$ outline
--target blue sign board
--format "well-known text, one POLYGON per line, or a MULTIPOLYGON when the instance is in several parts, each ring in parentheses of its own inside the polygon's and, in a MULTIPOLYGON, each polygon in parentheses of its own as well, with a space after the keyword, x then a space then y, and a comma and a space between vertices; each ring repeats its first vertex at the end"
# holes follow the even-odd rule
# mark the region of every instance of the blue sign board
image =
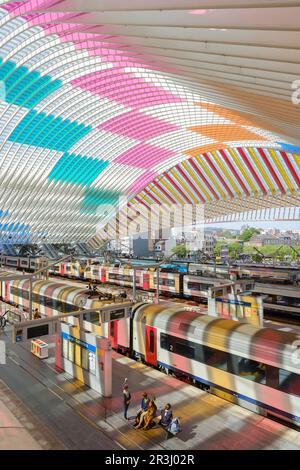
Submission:
POLYGON ((62 332, 62 336, 63 338, 68 340, 69 341, 77 344, 84 348, 89 350, 93 352, 96 352, 96 346, 92 345, 81 340, 72 336, 69 334, 65 332, 62 332))

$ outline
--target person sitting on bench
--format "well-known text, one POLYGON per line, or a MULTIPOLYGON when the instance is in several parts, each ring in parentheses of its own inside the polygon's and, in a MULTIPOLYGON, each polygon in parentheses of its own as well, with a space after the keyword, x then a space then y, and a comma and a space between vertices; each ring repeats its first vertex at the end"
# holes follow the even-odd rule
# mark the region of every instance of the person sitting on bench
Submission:
POLYGON ((174 417, 176 418, 173 418, 170 424, 166 430, 167 432, 167 440, 169 437, 176 436, 182 430, 181 427, 180 421, 178 417, 174 417))
POLYGON ((173 416, 173 415, 170 403, 166 404, 164 409, 162 410, 160 415, 158 418, 158 425, 159 423, 162 427, 167 428, 171 423, 173 416))
POLYGON ((141 405, 139 410, 135 419, 135 423, 134 427, 136 428, 140 428, 143 422, 145 416, 147 412, 149 404, 149 401, 148 396, 146 392, 143 392, 142 396, 141 405))
POLYGON ((149 429, 154 422, 154 419, 156 415, 157 407, 154 400, 156 400, 153 398, 151 399, 150 399, 147 412, 144 418, 144 425, 142 429, 145 430, 149 429))

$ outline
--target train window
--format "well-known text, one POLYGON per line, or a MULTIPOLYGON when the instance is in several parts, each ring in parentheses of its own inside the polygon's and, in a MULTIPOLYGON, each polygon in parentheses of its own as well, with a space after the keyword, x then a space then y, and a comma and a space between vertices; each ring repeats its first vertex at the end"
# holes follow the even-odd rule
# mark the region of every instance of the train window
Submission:
POLYGON ((177 341, 175 344, 175 353, 182 356, 190 359, 194 359, 195 357, 195 349, 191 346, 187 345, 188 342, 185 342, 185 343, 177 341))
POLYGON ((83 315, 83 319, 88 322, 95 324, 100 324, 99 315, 99 313, 97 312, 91 312, 83 315))
POLYGON ((223 351, 214 349, 203 345, 204 362, 208 365, 222 370, 227 371, 228 367, 228 363, 229 355, 228 353, 223 351))
POLYGON ((266 383, 266 366, 263 364, 256 361, 245 358, 244 357, 234 356, 234 372, 235 374, 247 379, 264 384, 266 383))
POLYGON ((155 348, 154 341, 154 332, 155 331, 151 330, 149 336, 150 342, 149 340, 150 345, 149 343, 149 349, 151 353, 154 353, 155 348))
POLYGON ((110 324, 110 336, 114 337, 115 332, 114 329, 115 331, 114 325, 115 327, 114 321, 111 321, 110 324))
POLYGON ((279 369, 279 389, 287 393, 295 395, 300 396, 300 375, 292 372, 281 369, 279 369))
POLYGON ((124 310, 124 309, 118 309, 120 310, 111 311, 110 314, 110 320, 115 320, 119 319, 124 318, 125 311, 124 310))
POLYGON ((192 290, 199 291, 208 291, 209 288, 213 286, 213 284, 207 284, 196 282, 189 281, 187 284, 187 288, 192 290))
MULTIPOLYGON (((170 279, 160 278, 159 281, 159 285, 162 286, 174 287, 175 285, 175 281, 174 279, 170 279)), ((157 279, 155 275, 154 281, 154 285, 158 284, 157 283, 157 279)))
POLYGON ((132 282, 133 280, 132 276, 128 275, 121 274, 109 273, 109 279, 112 280, 117 280, 127 282, 132 282))
POLYGON ((187 284, 187 288, 193 290, 200 291, 200 284, 196 282, 190 282, 190 280, 187 284))
POLYGON ((161 333, 160 336, 160 345, 161 349, 169 350, 168 345, 168 335, 167 335, 163 333, 161 333))

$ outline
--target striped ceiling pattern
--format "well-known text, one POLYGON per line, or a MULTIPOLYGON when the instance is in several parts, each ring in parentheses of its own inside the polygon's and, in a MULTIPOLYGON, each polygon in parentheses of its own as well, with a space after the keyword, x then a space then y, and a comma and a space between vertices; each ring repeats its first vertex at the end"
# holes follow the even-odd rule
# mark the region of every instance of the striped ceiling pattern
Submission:
MULTIPOLYGON (((127 207, 118 212, 114 220, 107 221, 92 240, 92 244, 96 247, 108 238, 115 238, 121 235, 125 236, 141 231, 140 226, 147 233, 150 216, 157 221, 161 211, 164 217, 169 217, 170 211, 178 211, 177 205, 191 207, 196 205, 203 206, 204 210, 199 212, 197 222, 210 221, 219 218, 225 214, 255 210, 259 210, 267 207, 300 206, 300 155, 276 149, 257 147, 230 147, 217 150, 211 150, 189 158, 179 163, 157 177, 132 199, 128 202, 127 207)), ((167 227, 170 219, 164 221, 167 227)))
POLYGON ((106 237, 110 226, 106 223, 113 215, 115 207, 121 207, 121 217, 140 201, 143 209, 152 204, 205 204, 206 219, 212 219, 220 214, 275 205, 296 205, 299 200, 299 107, 291 102, 291 84, 300 77, 298 20, 300 9, 298 2, 291 0, 288 7, 282 1, 224 0, 199 1, 183 0, 27 0, 11 2, 0 0, 0 223, 1 239, 13 243, 46 241, 55 243, 87 240, 95 247, 106 237))

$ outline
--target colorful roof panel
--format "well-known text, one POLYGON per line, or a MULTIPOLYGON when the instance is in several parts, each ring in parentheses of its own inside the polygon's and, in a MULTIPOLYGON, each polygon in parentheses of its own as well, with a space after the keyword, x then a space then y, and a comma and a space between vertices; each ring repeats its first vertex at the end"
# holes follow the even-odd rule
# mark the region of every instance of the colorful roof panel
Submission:
POLYGON ((141 205, 140 215, 146 217, 144 210, 152 204, 205 204, 205 219, 212 220, 221 214, 275 205, 299 205, 299 168, 300 142, 299 107, 292 102, 292 84, 300 78, 298 20, 300 9, 298 2, 262 1, 213 0, 209 2, 186 0, 108 0, 28 0, 9 2, 1 0, 0 5, 0 222, 2 239, 13 243, 44 241, 54 242, 89 241, 95 247, 111 232, 107 222, 117 206, 122 217, 131 206, 141 205))

